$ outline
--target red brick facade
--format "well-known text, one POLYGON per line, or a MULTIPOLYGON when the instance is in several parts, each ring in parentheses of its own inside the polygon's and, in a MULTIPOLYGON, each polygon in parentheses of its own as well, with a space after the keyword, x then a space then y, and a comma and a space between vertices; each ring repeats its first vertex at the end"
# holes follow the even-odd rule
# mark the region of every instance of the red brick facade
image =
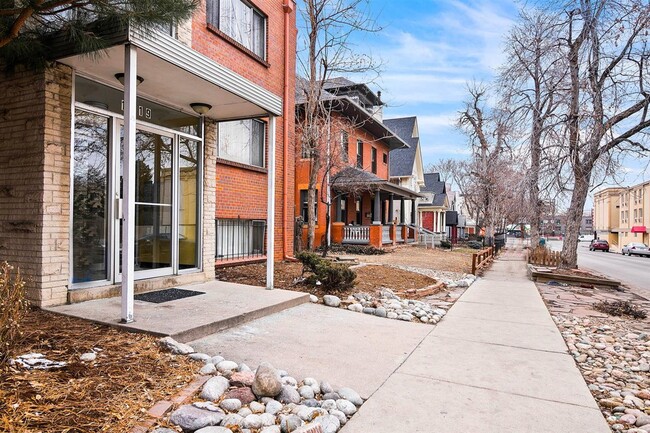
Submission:
MULTIPOLYGON (((267 59, 264 61, 207 23, 205 1, 194 15, 192 26, 192 48, 280 97, 285 98, 284 89, 290 89, 287 100, 283 101, 287 118, 278 117, 276 121, 276 192, 275 257, 278 261, 292 254, 293 237, 295 149, 294 145, 295 127, 294 107, 295 101, 296 10, 292 0, 255 0, 252 4, 267 17, 267 59), (285 125, 287 130, 287 161, 284 160, 285 151, 284 147, 285 125), (286 194, 284 189, 285 167, 287 175, 286 194), (285 33, 285 19, 289 19, 287 35, 285 33), (289 205, 285 213, 285 200, 289 205), (285 7, 289 2, 292 7, 285 7)), ((267 219, 267 179, 266 170, 218 159, 216 173, 216 218, 267 219)))
MULTIPOLYGON (((371 172, 372 154, 373 147, 377 150, 377 177, 388 180, 389 176, 388 169, 388 160, 389 146, 383 141, 374 136, 365 129, 357 125, 353 125, 339 113, 332 113, 333 121, 332 134, 333 157, 337 159, 337 170, 351 165, 356 167, 357 157, 357 140, 363 141, 363 167, 365 171, 371 172), (348 133, 348 153, 347 162, 342 158, 339 136, 342 129, 348 133), (386 162, 384 162, 384 154, 386 154, 386 162)), ((296 132, 296 145, 295 150, 297 158, 296 167, 295 202, 296 216, 301 215, 300 191, 308 189, 309 181, 310 163, 309 159, 300 158, 302 146, 301 142, 300 131, 296 132)), ((320 186, 317 208, 317 223, 315 233, 315 246, 321 245, 325 237, 326 206, 320 200, 320 186)), ((364 193, 362 197, 362 225, 369 225, 373 222, 369 212, 373 205, 372 198, 369 193, 364 193)), ((349 196, 346 203, 346 223, 356 219, 356 210, 354 197, 349 196)), ((318 177, 317 185, 321 186, 325 170, 322 170, 318 177)), ((337 221, 334 217, 335 208, 333 204, 332 209, 332 222, 337 221)), ((389 204, 385 203, 385 212, 389 204)), ((306 239, 305 234, 302 239, 306 239)))

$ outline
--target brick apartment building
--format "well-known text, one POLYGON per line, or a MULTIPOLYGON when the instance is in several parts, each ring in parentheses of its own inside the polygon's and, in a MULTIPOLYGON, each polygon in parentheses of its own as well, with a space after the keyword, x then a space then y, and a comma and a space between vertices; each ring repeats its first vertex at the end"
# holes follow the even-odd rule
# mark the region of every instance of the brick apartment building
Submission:
POLYGON ((144 32, 135 27, 102 29, 111 44, 99 58, 78 53, 63 41, 51 46, 52 65, 43 71, 19 71, 1 76, 0 104, 0 259, 20 267, 27 280, 28 296, 36 305, 46 306, 120 294, 120 285, 139 291, 214 279, 215 261, 264 258, 268 249, 271 263, 291 253, 294 192, 294 105, 296 26, 293 0, 217 1, 203 2, 191 20, 160 32, 144 32), (121 245, 123 229, 130 248, 121 245), (265 230, 267 220, 274 230, 265 230))
MULTIPOLYGON (((391 150, 410 146, 387 126, 382 119, 382 102, 379 95, 374 93, 364 84, 358 84, 344 78, 333 78, 325 83, 322 103, 331 107, 331 116, 328 126, 330 141, 330 157, 333 161, 330 172, 329 195, 332 202, 330 235, 332 243, 345 244, 370 245, 380 248, 384 245, 414 241, 416 235, 414 229, 407 227, 404 213, 406 201, 414 201, 421 196, 409 189, 389 181, 389 154, 391 150), (402 203, 401 212, 396 210, 396 203, 402 203)), ((306 222, 308 210, 307 198, 310 168, 310 159, 302 147, 300 129, 304 98, 299 84, 296 102, 297 131, 296 136, 296 151, 299 158, 296 163, 295 203, 296 215, 306 222)), ((322 199, 328 193, 322 190, 326 173, 322 169, 318 176, 318 190, 316 208, 317 217, 314 243, 317 247, 327 242, 325 229, 327 208, 322 199)), ((307 244, 307 223, 303 227, 303 245, 307 244)), ((408 209, 416 209, 413 204, 408 209)))

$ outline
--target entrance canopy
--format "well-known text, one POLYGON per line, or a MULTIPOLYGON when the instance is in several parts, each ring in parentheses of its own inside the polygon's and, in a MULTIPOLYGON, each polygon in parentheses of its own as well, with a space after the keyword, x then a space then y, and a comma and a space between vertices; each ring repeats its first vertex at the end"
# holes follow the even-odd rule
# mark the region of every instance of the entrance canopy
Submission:
POLYGON ((111 39, 119 42, 98 53, 99 57, 85 53, 61 52, 56 60, 73 68, 79 73, 113 86, 117 84, 116 74, 124 73, 125 55, 124 44, 131 44, 138 49, 137 75, 143 80, 137 87, 138 96, 162 102, 193 114, 189 104, 194 103, 210 104, 213 108, 209 113, 209 117, 218 120, 264 117, 269 114, 282 115, 282 102, 281 98, 179 42, 175 39, 158 32, 152 32, 146 35, 140 30, 130 27, 111 39))
POLYGON ((631 228, 631 232, 634 233, 645 233, 647 232, 647 228, 644 226, 634 226, 631 228))

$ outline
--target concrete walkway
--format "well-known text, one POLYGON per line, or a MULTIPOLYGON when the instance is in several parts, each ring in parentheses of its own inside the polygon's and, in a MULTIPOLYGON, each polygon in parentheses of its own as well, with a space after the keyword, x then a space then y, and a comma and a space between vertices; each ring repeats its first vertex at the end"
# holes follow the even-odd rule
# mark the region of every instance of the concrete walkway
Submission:
POLYGON ((283 290, 265 290, 264 288, 219 281, 182 286, 178 288, 201 292, 200 295, 158 304, 136 300, 134 311, 135 321, 128 324, 119 323, 121 303, 121 298, 108 298, 47 308, 47 310, 137 332, 144 332, 159 336, 171 336, 181 342, 192 340, 272 314, 309 302, 309 294, 283 290))
POLYGON ((443 433, 606 433, 610 431, 534 284, 526 278, 522 252, 510 250, 497 261, 484 277, 470 287, 433 331, 427 335, 406 359, 373 394, 341 432, 346 433, 432 432, 443 433))

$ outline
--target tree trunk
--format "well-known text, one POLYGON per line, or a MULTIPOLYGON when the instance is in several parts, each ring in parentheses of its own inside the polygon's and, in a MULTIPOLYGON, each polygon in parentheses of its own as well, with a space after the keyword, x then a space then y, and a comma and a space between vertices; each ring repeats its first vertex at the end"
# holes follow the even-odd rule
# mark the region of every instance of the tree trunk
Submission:
POLYGON ((322 244, 323 250, 322 257, 326 257, 327 256, 330 245, 329 244, 329 237, 331 217, 330 214, 331 207, 331 203, 327 202, 329 203, 326 203, 326 210, 325 233, 325 241, 323 245, 322 244))
POLYGON ((571 199, 570 207, 567 213, 566 230, 561 255, 560 268, 565 269, 577 269, 577 252, 579 232, 583 214, 583 210, 589 190, 590 176, 590 170, 585 173, 580 173, 575 176, 575 183, 571 199))

